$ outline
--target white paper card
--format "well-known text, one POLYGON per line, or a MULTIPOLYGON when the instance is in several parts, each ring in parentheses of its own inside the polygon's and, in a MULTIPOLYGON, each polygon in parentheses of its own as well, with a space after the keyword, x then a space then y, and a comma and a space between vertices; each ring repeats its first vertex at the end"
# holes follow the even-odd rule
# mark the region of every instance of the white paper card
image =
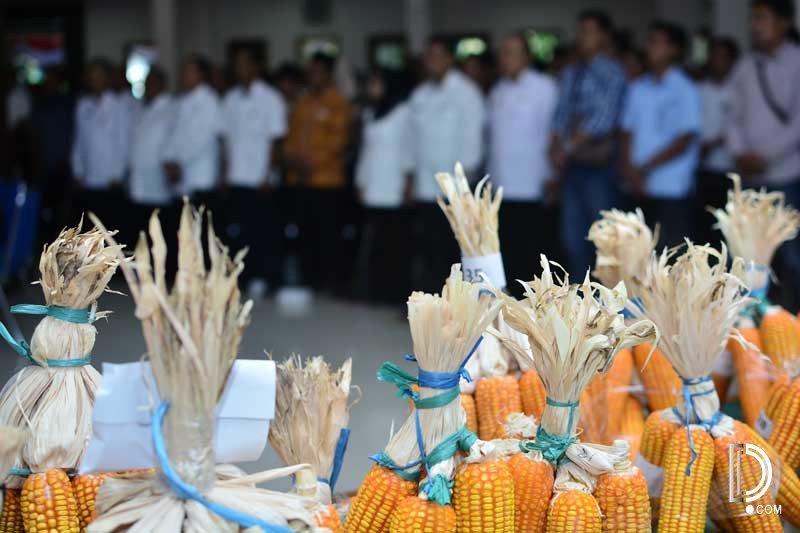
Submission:
POLYGON ((464 279, 472 283, 483 282, 482 275, 486 276, 491 284, 496 287, 502 289, 506 287, 506 280, 501 252, 489 255, 472 257, 462 257, 462 268, 464 279))
MULTIPOLYGON (((119 471, 155 467, 157 462, 153 449, 150 424, 152 409, 160 403, 149 363, 104 364, 102 385, 97 392, 93 416, 93 434, 79 469, 80 473, 119 471)), ((234 364, 218 407, 215 434, 215 454, 217 463, 236 463, 258 460, 266 444, 270 421, 274 416, 275 390, 275 366, 273 361, 238 359, 234 364)))

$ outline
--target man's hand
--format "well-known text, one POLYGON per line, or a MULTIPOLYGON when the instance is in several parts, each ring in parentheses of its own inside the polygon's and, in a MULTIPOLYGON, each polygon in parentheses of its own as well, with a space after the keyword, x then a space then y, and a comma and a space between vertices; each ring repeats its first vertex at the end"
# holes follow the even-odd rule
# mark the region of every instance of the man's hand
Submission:
POLYGON ((546 205, 555 205, 560 191, 560 181, 554 178, 550 178, 545 181, 544 188, 544 200, 546 205))
POLYGON ((413 178, 411 176, 407 176, 404 187, 403 194, 404 204, 408 206, 409 205, 413 205, 415 197, 414 182, 413 178))
POLYGON ((164 171, 170 184, 174 185, 178 184, 181 180, 182 176, 182 170, 179 164, 174 162, 166 162, 163 166, 164 171))
POLYGON ((745 178, 751 178, 755 175, 763 173, 767 167, 765 159, 757 153, 753 152, 749 152, 743 154, 736 158, 736 165, 745 178))
POLYGON ((624 166, 623 171, 623 175, 630 187, 633 195, 638 198, 642 198, 645 195, 646 173, 643 169, 629 164, 624 166))

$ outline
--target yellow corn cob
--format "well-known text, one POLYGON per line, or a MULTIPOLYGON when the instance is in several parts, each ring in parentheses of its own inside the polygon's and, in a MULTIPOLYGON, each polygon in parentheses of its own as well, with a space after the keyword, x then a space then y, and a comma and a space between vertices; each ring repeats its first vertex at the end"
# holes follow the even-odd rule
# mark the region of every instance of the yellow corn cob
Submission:
POLYGON ((652 355, 647 363, 646 368, 642 369, 646 361, 651 348, 650 344, 641 344, 634 348, 634 359, 642 381, 650 410, 655 411, 673 407, 677 402, 678 394, 682 386, 682 382, 667 359, 657 349, 652 355))
POLYGON ((609 416, 607 405, 607 382, 604 376, 597 375, 583 392, 580 399, 580 417, 579 426, 583 431, 581 435, 581 439, 587 442, 608 443, 607 432, 607 423, 609 416))
POLYGON ((625 409, 629 395, 629 388, 631 384, 633 369, 633 353, 629 350, 622 350, 617 353, 611 366, 606 376, 607 396, 606 407, 607 405, 608 420, 607 435, 616 435, 620 433, 620 427, 626 414, 625 409))
POLYGON ((389 524, 391 514, 400 501, 406 497, 415 495, 417 491, 417 483, 403 479, 391 470, 387 468, 376 465, 369 471, 352 502, 343 528, 346 533, 386 533, 389 529, 389 524))
POLYGON ((540 419, 546 403, 546 393, 543 383, 535 370, 529 369, 523 373, 519 380, 523 410, 526 415, 533 416, 538 420, 540 419))
POLYGON ((591 494, 576 490, 557 493, 553 498, 548 512, 546 533, 601 533, 602 529, 601 518, 601 512, 597 502, 591 494))
POLYGON ((340 533, 342 529, 341 519, 336 509, 333 505, 323 505, 319 510, 314 513, 314 519, 318 527, 328 529, 334 533, 340 533))
POLYGON ((687 431, 682 427, 669 438, 663 459, 664 475, 658 526, 659 533, 702 533, 705 529, 707 505, 710 492, 715 459, 714 440, 705 430, 698 428, 691 430, 692 440, 697 456, 691 467, 690 476, 685 473, 691 458, 691 451, 687 431))
POLYGON ((513 376, 503 376, 501 377, 490 377, 479 379, 476 385, 474 396, 478 418, 479 436, 482 440, 490 440, 504 436, 504 425, 509 414, 513 413, 522 412, 522 404, 518 382, 513 376))
POLYGON ((521 532, 537 532, 544 531, 549 504, 552 495, 554 479, 554 469, 548 462, 541 460, 535 460, 519 452, 509 459, 509 466, 513 473, 515 490, 516 510, 516 531, 521 532))
POLYGON ((79 525, 82 530, 86 528, 96 517, 95 502, 97 491, 107 477, 107 474, 90 474, 86 475, 76 475, 72 481, 72 485, 77 504, 78 512, 79 525))
POLYGON ((643 407, 639 399, 629 394, 625 402, 620 420, 620 426, 617 433, 611 436, 625 438, 630 443, 630 454, 631 460, 634 460, 639 451, 645 424, 644 412, 643 407))
MULTIPOLYGON (((736 531, 781 533, 782 529, 780 517, 776 514, 748 514, 745 509, 745 502, 730 502, 726 492, 730 481, 730 471, 729 450, 731 444, 752 442, 747 432, 741 429, 742 424, 737 421, 734 425, 734 431, 732 435, 720 437, 714 440, 715 453, 714 480, 715 488, 711 489, 723 495, 724 516, 734 517, 734 527, 736 531)), ((762 473, 762 467, 755 458, 748 455, 741 455, 737 474, 740 478, 743 487, 750 488, 757 486, 762 473)), ((769 490, 754 505, 775 505, 775 500, 769 490)))
POLYGON ((626 471, 602 474, 598 479, 594 495, 602 513, 602 532, 607 533, 617 532, 622 533, 643 533, 651 531, 651 512, 647 481, 643 473, 638 468, 634 467, 626 471))
POLYGON ((800 335, 797 328, 795 317, 784 309, 778 308, 770 308, 761 320, 760 329, 761 340, 764 353, 770 358, 777 369, 783 370, 786 362, 800 356, 800 335))
POLYGON ((779 374, 775 379, 769 390, 764 408, 765 414, 773 421, 777 416, 779 408, 782 406, 784 396, 789 387, 790 383, 788 375, 784 372, 779 374))
POLYGON ((437 503, 421 499, 415 495, 402 500, 392 514, 389 533, 456 533, 456 516, 452 505, 441 505, 437 503))
POLYGON ((734 523, 734 518, 727 515, 726 503, 728 498, 728 491, 727 487, 721 488, 718 483, 713 482, 709 496, 708 507, 708 512, 709 516, 719 530, 724 533, 735 533, 736 529, 734 523))
POLYGON ((469 533, 485 532, 504 533, 515 533, 515 496, 513 475, 507 461, 491 460, 482 463, 463 464, 457 470, 454 483, 453 498, 458 532, 469 533))
POLYGON ((478 421, 475 401, 472 394, 462 393, 461 396, 461 405, 465 413, 466 419, 466 425, 468 430, 476 434, 478 431, 478 421))
POLYGON ((59 469, 52 469, 44 473, 35 473, 28 476, 24 483, 21 495, 22 516, 26 533, 44 532, 51 533, 55 531, 59 533, 76 533, 80 531, 77 508, 77 504, 70 480, 64 471, 59 469))
MULTIPOLYGON (((732 338, 728 343, 728 349, 732 357, 735 373, 739 387, 739 396, 744 418, 747 423, 751 425, 755 424, 757 418, 766 401, 770 385, 767 363, 758 351, 748 350, 732 338)), ((760 348, 761 344, 759 330, 753 326, 739 330, 746 340, 760 348)))
POLYGON ((640 444, 640 453, 645 460, 656 466, 662 466, 663 456, 667 446, 668 441, 679 427, 678 425, 668 420, 664 419, 662 412, 658 411, 649 415, 646 421, 640 444))
POLYGON ((795 471, 800 465, 800 377, 793 380, 783 396, 783 400, 773 421, 774 425, 772 432, 768 440, 782 459, 795 471))
POLYGON ((0 532, 7 533, 23 533, 23 524, 20 500, 20 489, 4 488, 4 494, 2 512, 0 516, 0 532))
MULTIPOLYGON (((767 455, 773 465, 780 465, 780 484, 776 503, 782 507, 782 511, 781 517, 786 521, 797 528, 800 528, 800 480, 796 472, 787 464, 781 460, 777 453, 767 441, 752 427, 745 425, 740 425, 741 430, 748 435, 752 442, 762 449, 767 455)), ((772 475, 777 476, 775 472, 772 475)))

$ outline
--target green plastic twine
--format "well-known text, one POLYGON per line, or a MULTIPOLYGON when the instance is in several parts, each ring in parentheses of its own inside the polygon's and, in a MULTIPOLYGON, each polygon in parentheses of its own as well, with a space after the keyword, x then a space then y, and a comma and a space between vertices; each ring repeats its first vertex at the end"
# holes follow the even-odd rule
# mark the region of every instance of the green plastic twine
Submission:
POLYGON ((561 435, 553 435, 549 433, 540 425, 537 430, 535 441, 527 440, 521 441, 519 447, 524 452, 539 451, 547 461, 554 465, 558 465, 562 461, 567 449, 576 439, 570 432, 574 421, 574 411, 580 402, 562 402, 546 397, 546 404, 552 406, 569 408, 568 427, 568 433, 561 435))
POLYGON ((86 324, 91 322, 91 312, 87 309, 71 308, 53 305, 19 304, 11 307, 10 312, 16 314, 39 315, 49 316, 64 321, 79 324, 86 324))

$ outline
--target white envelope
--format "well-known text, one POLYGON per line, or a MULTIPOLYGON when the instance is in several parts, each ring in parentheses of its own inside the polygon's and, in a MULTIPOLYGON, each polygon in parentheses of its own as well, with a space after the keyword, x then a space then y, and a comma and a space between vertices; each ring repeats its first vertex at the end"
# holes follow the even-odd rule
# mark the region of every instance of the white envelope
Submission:
MULTIPOLYGON (((150 421, 152 411, 160 402, 149 363, 103 364, 103 381, 97 393, 93 416, 93 434, 79 469, 80 473, 120 471, 155 467, 157 463, 152 444, 150 421)), ((276 374, 274 361, 237 359, 234 364, 218 408, 215 435, 215 454, 217 463, 236 463, 258 460, 266 444, 270 421, 274 416, 276 374)))

